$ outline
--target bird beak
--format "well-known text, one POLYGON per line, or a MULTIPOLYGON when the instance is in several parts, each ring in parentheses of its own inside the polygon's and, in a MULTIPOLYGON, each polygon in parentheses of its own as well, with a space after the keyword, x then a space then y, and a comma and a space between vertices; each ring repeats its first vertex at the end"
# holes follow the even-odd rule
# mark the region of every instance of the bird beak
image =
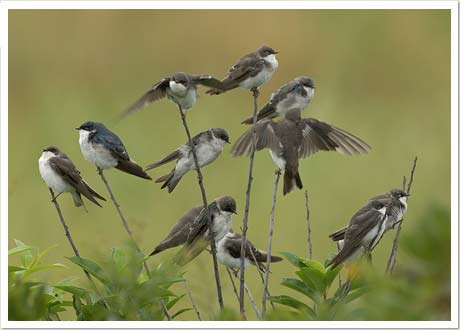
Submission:
POLYGON ((409 197, 410 195, 411 194, 406 194, 406 197, 409 197))
POLYGON ((45 148, 41 151, 46 152, 46 148, 45 148))
POLYGON ((274 54, 278 54, 280 52, 276 51, 275 50, 274 54))
POLYGON ((230 141, 226 141, 227 144, 231 144, 231 142, 230 141))
POLYGON ((77 130, 80 130, 79 126, 78 128, 74 128, 77 130))

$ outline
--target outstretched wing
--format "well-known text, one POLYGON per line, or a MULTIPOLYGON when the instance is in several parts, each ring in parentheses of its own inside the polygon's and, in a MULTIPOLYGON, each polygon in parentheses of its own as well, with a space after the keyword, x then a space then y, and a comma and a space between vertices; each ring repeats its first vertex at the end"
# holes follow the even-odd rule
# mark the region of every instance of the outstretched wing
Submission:
POLYGON ((371 148, 369 145, 357 137, 343 130, 313 118, 308 118, 306 119, 302 119, 299 123, 304 138, 299 150, 299 156, 303 158, 307 157, 321 150, 326 151, 336 151, 345 155, 366 154, 371 148))
POLYGON ((223 85, 221 81, 209 75, 193 75, 192 77, 192 81, 196 84, 201 84, 201 85, 209 87, 218 89, 223 90, 223 85))
MULTIPOLYGON (((259 151, 265 148, 277 148, 280 142, 275 132, 275 123, 270 120, 262 120, 255 125, 256 135, 256 151, 259 151)), ((231 152, 235 156, 241 156, 250 154, 251 148, 253 142, 252 138, 253 128, 251 127, 237 140, 233 147, 231 152)))
POLYGON ((122 118, 130 114, 143 108, 147 104, 151 103, 165 97, 166 95, 166 89, 169 85, 170 78, 167 77, 162 79, 154 85, 148 90, 136 101, 130 106, 128 108, 122 115, 122 118))

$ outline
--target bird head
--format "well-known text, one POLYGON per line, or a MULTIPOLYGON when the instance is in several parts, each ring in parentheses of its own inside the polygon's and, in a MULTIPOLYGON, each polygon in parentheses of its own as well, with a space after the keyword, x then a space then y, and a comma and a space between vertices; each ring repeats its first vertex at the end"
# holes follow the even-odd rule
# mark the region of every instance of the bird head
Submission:
POLYGON ((89 121, 88 121, 80 125, 80 127, 76 128, 77 130, 91 132, 97 131, 99 128, 106 127, 101 123, 89 121))
POLYGON ((279 53, 272 48, 264 45, 264 46, 259 47, 256 51, 256 52, 261 58, 265 58, 271 55, 275 55, 279 53))
POLYGON ((229 136, 226 130, 221 128, 212 128, 211 131, 213 136, 218 139, 225 143, 230 144, 229 137, 229 136))
POLYGON ((226 195, 227 196, 223 196, 216 199, 216 201, 220 210, 224 212, 228 212, 233 214, 237 214, 236 209, 236 202, 233 197, 226 195))

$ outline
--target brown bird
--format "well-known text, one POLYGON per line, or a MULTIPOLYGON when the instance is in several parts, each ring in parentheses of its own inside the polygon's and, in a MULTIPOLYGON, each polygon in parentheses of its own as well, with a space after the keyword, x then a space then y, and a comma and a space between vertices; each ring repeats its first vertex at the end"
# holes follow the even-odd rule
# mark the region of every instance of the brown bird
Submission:
MULTIPOLYGON (((336 151, 342 154, 347 155, 365 154, 370 150, 370 146, 359 138, 344 130, 313 118, 308 118, 302 119, 300 115, 300 110, 288 111, 283 120, 276 122, 266 119, 259 122, 255 125, 256 135, 256 142, 255 144, 256 152, 268 147, 271 156, 276 165, 284 172, 284 179, 283 194, 285 195, 291 191, 295 185, 301 190, 303 186, 299 172, 299 159, 307 157, 319 151, 336 151)), ((232 149, 232 154, 236 156, 250 155, 252 143, 252 127, 242 135, 237 141, 232 149)))

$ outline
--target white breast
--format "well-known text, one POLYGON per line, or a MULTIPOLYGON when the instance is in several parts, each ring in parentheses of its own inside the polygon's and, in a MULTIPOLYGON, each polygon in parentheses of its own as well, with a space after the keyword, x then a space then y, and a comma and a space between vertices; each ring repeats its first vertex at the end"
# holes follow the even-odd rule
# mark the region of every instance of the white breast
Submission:
POLYGON ((286 163, 285 159, 284 159, 278 155, 270 149, 269 148, 269 152, 273 160, 278 168, 284 171, 285 169, 286 163))
MULTIPOLYGON (((219 262, 220 263, 224 265, 233 269, 240 269, 240 264, 241 260, 239 258, 235 258, 230 255, 225 247, 226 239, 226 237, 222 238, 217 244, 216 255, 219 262)), ((245 257, 245 270, 250 264, 249 259, 245 257)), ((231 236, 231 233, 227 234, 231 236)))
POLYGON ((274 72, 274 70, 270 70, 266 68, 263 68, 256 76, 248 78, 240 83, 239 86, 246 89, 251 89, 255 87, 259 87, 264 84, 271 79, 272 76, 274 72))
POLYGON ((92 143, 88 141, 88 139, 90 132, 84 130, 80 130, 80 135, 79 139, 80 147, 82 154, 85 159, 99 168, 104 169, 112 168, 118 165, 118 161, 112 156, 108 150, 101 145, 92 143))
POLYGON ((217 215, 214 219, 213 224, 213 230, 215 237, 215 242, 219 241, 229 232, 231 228, 232 220, 231 221, 232 214, 228 212, 222 211, 221 214, 217 215))
POLYGON ((180 105, 183 111, 188 110, 192 108, 196 104, 197 95, 196 88, 193 87, 187 88, 181 84, 178 84, 170 80, 170 92, 167 93, 169 99, 176 104, 180 105))
POLYGON ((39 159, 38 164, 39 162, 39 171, 41 176, 49 188, 53 189, 54 192, 58 194, 65 192, 70 192, 74 190, 74 188, 64 180, 63 181, 62 177, 55 172, 50 165, 48 161, 51 158, 56 156, 52 153, 46 150, 39 159))

